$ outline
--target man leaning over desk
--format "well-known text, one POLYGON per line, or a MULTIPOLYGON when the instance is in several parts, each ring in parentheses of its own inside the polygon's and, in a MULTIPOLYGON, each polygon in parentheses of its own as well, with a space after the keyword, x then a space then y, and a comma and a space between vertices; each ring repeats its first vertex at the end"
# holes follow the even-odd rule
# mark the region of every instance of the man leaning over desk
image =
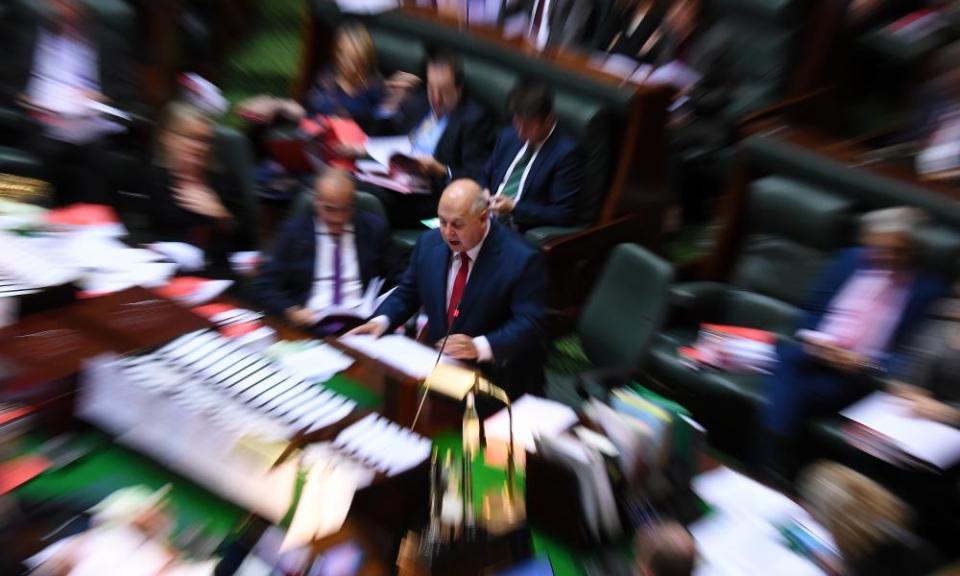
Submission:
POLYGON ((319 337, 342 331, 336 321, 317 322, 318 314, 332 307, 346 308, 359 303, 371 282, 378 277, 384 279, 387 286, 391 286, 398 267, 392 247, 387 223, 376 214, 355 209, 355 186, 349 174, 339 169, 329 169, 316 179, 312 211, 295 216, 285 225, 276 242, 271 258, 264 265, 253 287, 261 305, 271 313, 281 315, 294 325, 309 330, 319 337))
POLYGON ((489 217, 489 194, 474 181, 463 179, 452 182, 444 191, 438 206, 439 229, 422 234, 413 252, 410 263, 397 288, 376 311, 370 321, 350 333, 379 336, 400 326, 422 307, 428 318, 427 341, 439 347, 448 333, 444 353, 453 358, 478 365, 487 377, 514 397, 527 393, 541 393, 543 383, 545 298, 547 286, 547 273, 541 254, 506 227, 489 217))

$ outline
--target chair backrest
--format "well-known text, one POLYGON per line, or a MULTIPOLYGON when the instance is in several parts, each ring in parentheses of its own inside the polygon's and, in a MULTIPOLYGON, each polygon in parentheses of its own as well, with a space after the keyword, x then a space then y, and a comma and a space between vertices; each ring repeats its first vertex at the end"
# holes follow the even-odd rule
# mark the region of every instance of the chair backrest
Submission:
POLYGON ((670 264, 641 247, 633 244, 621 244, 614 249, 580 317, 579 330, 584 351, 591 362, 600 367, 636 367, 642 364, 652 337, 661 327, 668 304, 668 288, 673 279, 673 270, 670 264))
POLYGON ((247 137, 235 129, 223 126, 218 126, 215 131, 213 149, 215 163, 235 178, 239 186, 244 212, 238 219, 238 226, 248 227, 258 232, 258 204, 254 174, 254 166, 251 145, 247 137))
POLYGON ((849 244, 853 239, 853 202, 842 195, 794 179, 777 176, 768 176, 752 182, 748 190, 743 245, 733 271, 730 283, 742 289, 757 293, 797 306, 803 303, 811 284, 819 275, 823 267, 835 251, 849 244))

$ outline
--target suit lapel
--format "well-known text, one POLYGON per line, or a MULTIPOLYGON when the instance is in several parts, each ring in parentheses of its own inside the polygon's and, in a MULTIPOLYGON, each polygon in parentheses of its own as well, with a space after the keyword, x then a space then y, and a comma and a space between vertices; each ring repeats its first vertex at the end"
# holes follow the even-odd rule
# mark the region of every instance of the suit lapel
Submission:
POLYGON ((446 313, 447 305, 446 300, 447 282, 451 252, 448 246, 442 241, 433 248, 431 260, 430 281, 430 287, 434 290, 435 297, 424 300, 433 303, 433 310, 427 310, 428 318, 436 318, 442 321, 441 326, 436 328, 444 332, 446 328, 446 313))
POLYGON ((356 247, 356 254, 362 285, 367 286, 372 277, 372 272, 370 269, 370 263, 367 256, 373 253, 373 250, 369 243, 371 239, 371 235, 367 225, 367 221, 358 214, 354 218, 353 226, 354 230, 354 240, 356 247))
MULTIPOLYGON (((471 312, 476 309, 476 304, 481 300, 486 282, 495 272, 496 265, 500 248, 498 229, 497 224, 491 223, 491 228, 470 274, 460 305, 460 315, 461 319, 470 317, 471 312)), ((462 320, 458 325, 462 325, 462 320)))
POLYGON ((456 160, 453 153, 455 141, 458 133, 462 106, 462 103, 458 108, 451 112, 448 119, 447 124, 440 138, 434 151, 434 157, 444 164, 451 164, 456 160))

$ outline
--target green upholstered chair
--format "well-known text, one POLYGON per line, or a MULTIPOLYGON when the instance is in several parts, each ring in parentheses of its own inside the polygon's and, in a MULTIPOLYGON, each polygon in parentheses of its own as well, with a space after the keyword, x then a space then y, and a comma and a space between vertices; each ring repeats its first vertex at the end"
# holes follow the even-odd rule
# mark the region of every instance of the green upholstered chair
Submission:
POLYGON ((579 405, 581 399, 576 387, 583 385, 591 394, 602 394, 605 390, 604 381, 608 375, 628 381, 644 367, 650 343, 661 326, 668 305, 668 288, 673 278, 673 268, 666 262, 638 245, 621 243, 612 252, 604 267, 603 272, 581 314, 576 335, 558 341, 551 352, 547 365, 545 394, 549 397, 573 406, 579 405))
POLYGON ((650 372, 679 402, 687 404, 696 416, 708 429, 715 443, 733 453, 738 453, 752 433, 757 409, 764 400, 761 376, 729 374, 707 369, 693 370, 681 361, 677 349, 693 343, 703 322, 752 327, 771 331, 782 337, 790 337, 809 286, 835 251, 845 245, 851 236, 851 214, 855 204, 842 196, 789 178, 770 176, 752 182, 748 192, 745 236, 729 282, 695 282, 676 284, 671 290, 671 317, 665 329, 657 335, 651 349, 650 372))

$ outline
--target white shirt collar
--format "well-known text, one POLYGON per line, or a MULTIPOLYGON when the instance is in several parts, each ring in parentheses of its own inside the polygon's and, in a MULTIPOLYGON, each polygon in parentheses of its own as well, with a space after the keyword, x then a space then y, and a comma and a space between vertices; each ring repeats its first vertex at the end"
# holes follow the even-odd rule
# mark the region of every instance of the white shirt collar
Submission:
MULTIPOLYGON (((315 216, 314 215, 315 230, 316 234, 328 236, 332 236, 326 223, 321 219, 315 216)), ((354 230, 352 222, 344 225, 343 234, 352 234, 354 230)))

